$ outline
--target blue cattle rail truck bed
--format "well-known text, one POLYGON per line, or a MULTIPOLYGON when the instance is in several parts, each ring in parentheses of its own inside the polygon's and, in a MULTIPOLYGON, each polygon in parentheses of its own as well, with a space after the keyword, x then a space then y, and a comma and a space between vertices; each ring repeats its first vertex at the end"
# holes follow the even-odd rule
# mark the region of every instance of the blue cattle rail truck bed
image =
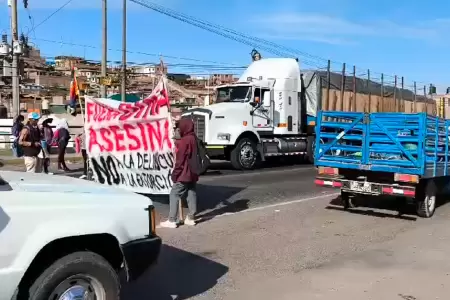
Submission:
POLYGON ((416 205, 417 213, 420 217, 430 218, 435 213, 437 193, 447 194, 450 186, 449 169, 449 121, 422 113, 370 113, 327 111, 320 111, 317 116, 316 133, 315 162, 318 172, 315 182, 317 185, 334 187, 341 189, 341 196, 345 208, 352 207, 352 198, 357 195, 370 195, 377 196, 386 195, 406 198, 416 205))

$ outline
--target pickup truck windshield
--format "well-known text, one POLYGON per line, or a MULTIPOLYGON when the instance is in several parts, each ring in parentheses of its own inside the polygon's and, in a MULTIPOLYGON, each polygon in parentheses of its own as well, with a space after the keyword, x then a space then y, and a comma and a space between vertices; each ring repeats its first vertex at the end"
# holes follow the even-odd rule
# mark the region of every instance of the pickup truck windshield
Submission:
POLYGON ((250 86, 229 86, 231 87, 226 87, 218 88, 217 91, 217 99, 216 103, 227 102, 246 102, 250 100, 251 96, 251 92, 252 90, 250 86))

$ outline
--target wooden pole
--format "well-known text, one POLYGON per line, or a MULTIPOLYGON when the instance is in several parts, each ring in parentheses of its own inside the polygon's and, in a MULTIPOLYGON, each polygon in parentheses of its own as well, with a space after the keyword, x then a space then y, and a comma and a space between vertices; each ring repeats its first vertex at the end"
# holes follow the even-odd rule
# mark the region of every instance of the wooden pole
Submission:
POLYGON ((340 111, 343 111, 344 109, 344 99, 345 85, 346 65, 344 62, 343 64, 341 77, 341 81, 340 98, 340 111))
MULTIPOLYGON (((330 109, 331 101, 330 89, 331 85, 331 60, 328 60, 327 65, 327 84, 326 91, 327 97, 326 95, 327 102, 326 106, 324 110, 328 110, 330 109)), ((322 109, 324 108, 322 105, 322 109)))
POLYGON ((395 75, 394 80, 394 90, 393 94, 394 100, 394 110, 395 112, 399 112, 400 108, 399 107, 399 102, 397 98, 397 75, 395 75))
POLYGON ((425 110, 428 115, 428 100, 426 92, 426 85, 424 85, 423 91, 425 103, 425 110))
POLYGON ((414 82, 414 89, 413 104, 413 113, 416 113, 417 112, 416 107, 416 103, 417 87, 416 82, 414 82))
POLYGON ((381 77, 381 112, 384 112, 384 75, 382 72, 381 77))
POLYGON ((365 112, 371 112, 371 85, 370 81, 371 83, 370 73, 370 69, 368 69, 367 72, 368 79, 367 80, 368 99, 368 110, 365 112))
POLYGON ((400 98, 400 103, 401 109, 400 107, 400 112, 405 112, 404 102, 403 99, 404 83, 404 78, 402 75, 401 79, 401 83, 400 98))
POLYGON ((352 111, 356 112, 357 110, 357 103, 356 99, 357 95, 356 90, 356 66, 353 66, 353 97, 352 102, 353 102, 351 110, 352 111))

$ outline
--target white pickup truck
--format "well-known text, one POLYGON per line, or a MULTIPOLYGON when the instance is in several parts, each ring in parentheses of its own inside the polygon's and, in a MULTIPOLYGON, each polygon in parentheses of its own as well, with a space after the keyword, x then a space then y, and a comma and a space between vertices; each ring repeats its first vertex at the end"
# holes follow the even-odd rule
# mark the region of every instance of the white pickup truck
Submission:
POLYGON ((161 246, 161 239, 155 234, 155 215, 151 200, 141 195, 111 187, 102 186, 92 182, 67 177, 4 171, 0 173, 0 300, 23 299, 42 300, 89 299, 106 300, 119 299, 120 290, 119 271, 124 269, 128 280, 136 279, 157 259, 161 246))

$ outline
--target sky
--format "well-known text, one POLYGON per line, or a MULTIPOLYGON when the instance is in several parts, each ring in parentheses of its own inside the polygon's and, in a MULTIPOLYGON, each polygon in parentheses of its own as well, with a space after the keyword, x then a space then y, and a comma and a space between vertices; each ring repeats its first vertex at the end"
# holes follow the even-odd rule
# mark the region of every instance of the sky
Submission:
MULTIPOLYGON (((385 74, 385 82, 392 83, 394 75, 405 77, 405 86, 410 87, 415 80, 419 87, 433 82, 441 93, 450 85, 450 62, 449 57, 450 41, 447 34, 450 29, 450 0, 430 0, 427 5, 418 0, 368 0, 364 1, 352 0, 262 0, 258 1, 238 0, 215 1, 197 0, 153 0, 152 2, 173 10, 253 37, 266 40, 274 44, 255 45, 254 40, 247 44, 240 43, 151 10, 128 0, 127 27, 127 60, 135 63, 158 62, 160 54, 169 66, 169 72, 185 72, 200 75, 223 72, 240 73, 239 67, 248 65, 251 61, 250 53, 254 46, 264 57, 297 56, 303 69, 325 68, 327 59, 332 60, 332 70, 340 72, 344 61, 349 74, 355 64, 358 75, 365 76, 370 68, 371 77, 379 80, 381 73, 385 74), (295 50, 286 52, 282 46, 295 50)), ((44 56, 69 55, 81 56, 93 60, 101 60, 101 39, 102 35, 101 0, 74 0, 43 23, 45 19, 69 0, 29 0, 29 9, 25 10, 19 0, 19 29, 29 35, 31 41, 40 48, 44 56)), ((122 0, 108 0, 108 60, 121 61, 122 33, 122 0)), ((9 32, 9 24, 7 0, 0 0, 0 31, 9 32)))

